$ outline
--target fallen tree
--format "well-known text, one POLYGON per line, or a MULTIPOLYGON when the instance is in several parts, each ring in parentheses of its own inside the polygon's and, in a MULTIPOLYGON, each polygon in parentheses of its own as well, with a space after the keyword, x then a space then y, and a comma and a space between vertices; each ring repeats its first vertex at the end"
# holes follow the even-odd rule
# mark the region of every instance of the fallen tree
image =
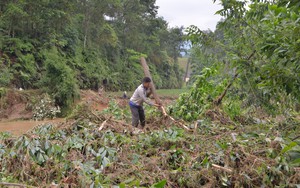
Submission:
POLYGON ((175 120, 174 118, 167 114, 167 113, 156 91, 155 85, 150 73, 149 68, 146 61, 144 57, 141 57, 140 61, 144 71, 144 75, 147 77, 151 78, 152 82, 151 86, 150 87, 151 91, 156 103, 160 105, 161 105, 160 109, 164 117, 169 119, 175 123, 178 124, 187 130, 190 130, 187 126, 180 122, 175 120))

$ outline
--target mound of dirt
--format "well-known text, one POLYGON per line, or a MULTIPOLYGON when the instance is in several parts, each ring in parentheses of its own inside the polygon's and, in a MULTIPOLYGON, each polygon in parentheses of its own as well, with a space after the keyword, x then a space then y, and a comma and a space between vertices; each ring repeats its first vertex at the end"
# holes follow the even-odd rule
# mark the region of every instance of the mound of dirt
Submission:
POLYGON ((91 90, 81 90, 80 94, 81 98, 79 102, 80 103, 84 103, 90 107, 94 110, 97 111, 101 111, 106 108, 107 108, 109 101, 105 94, 99 95, 98 93, 91 90))
POLYGON ((39 93, 41 92, 29 90, 31 91, 24 91, 14 90, 10 89, 9 91, 8 89, 6 95, 1 98, 0 105, 0 121, 3 120, 27 119, 32 119, 32 111, 31 106, 32 108, 31 101, 33 100, 34 96, 37 96, 41 94, 39 93))
MULTIPOLYGON (((31 119, 33 114, 32 110, 33 104, 42 93, 38 90, 21 90, 23 91, 10 89, 5 93, 7 94, 0 99, 0 121, 26 120, 31 119)), ((81 98, 77 103, 84 103, 91 107, 94 111, 101 111, 107 107, 109 100, 105 95, 100 96, 95 92, 91 90, 81 90, 80 94, 81 98)))

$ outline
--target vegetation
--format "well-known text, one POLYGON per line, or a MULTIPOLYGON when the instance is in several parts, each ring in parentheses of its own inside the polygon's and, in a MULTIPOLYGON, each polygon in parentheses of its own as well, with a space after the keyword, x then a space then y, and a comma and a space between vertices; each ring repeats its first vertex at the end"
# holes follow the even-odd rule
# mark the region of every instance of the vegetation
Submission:
POLYGON ((198 121, 196 130, 193 124, 189 125, 190 131, 183 129, 180 125, 162 118, 160 113, 154 109, 147 109, 148 128, 144 130, 135 129, 125 121, 130 119, 129 107, 120 107, 115 102, 111 101, 108 109, 100 113, 91 112, 87 105, 80 105, 73 113, 70 121, 59 126, 50 124, 41 125, 27 134, 16 138, 7 133, 0 133, 0 152, 0 178, 1 182, 18 182, 33 186, 68 185, 79 187, 166 187, 197 187, 201 186, 220 187, 256 187, 265 186, 294 187, 299 181, 299 175, 296 168, 299 164, 300 150, 299 146, 300 142, 299 138, 294 137, 299 130, 299 120, 291 118, 279 123, 259 121, 248 125, 222 124, 217 121, 212 122, 208 119, 198 121))
MULTIPOLYGON (((251 0, 246 2, 237 0, 220 0, 222 8, 218 13, 224 18, 218 23, 216 31, 202 31, 194 26, 187 28, 187 38, 192 44, 187 62, 191 63, 192 75, 188 89, 166 90, 158 90, 159 94, 174 97, 179 96, 177 101, 166 107, 167 115, 152 106, 145 106, 147 125, 145 129, 134 128, 130 124, 131 116, 127 100, 121 99, 122 93, 106 93, 101 96, 94 95, 102 99, 109 96, 108 108, 100 112, 94 111, 91 98, 77 105, 69 116, 68 121, 59 125, 48 124, 37 127, 29 133, 18 137, 5 133, 0 133, 0 181, 6 185, 13 182, 36 186, 113 187, 298 187, 300 180, 300 97, 300 73, 299 69, 300 53, 300 2, 283 0, 251 0)), ((132 0, 106 1, 32 2, 16 1, 12 3, 7 1, 0 2, 0 33, 2 70, 0 80, 0 101, 2 106, 7 97, 7 87, 13 85, 26 88, 42 88, 54 98, 55 104, 48 94, 42 95, 33 108, 37 118, 54 117, 60 110, 65 111, 78 96, 79 89, 98 88, 103 80, 108 80, 107 90, 131 90, 140 82, 136 78, 143 76, 138 60, 142 56, 148 56, 151 72, 157 88, 177 88, 181 85, 182 75, 178 64, 183 42, 183 28, 168 28, 164 20, 156 16, 155 0, 139 1, 132 0), (42 12, 26 11, 33 7, 42 8, 42 12)))
POLYGON ((299 32, 300 26, 299 19, 299 3, 281 0, 279 1, 250 1, 249 6, 246 2, 238 1, 227 1, 225 0, 220 2, 224 8, 216 12, 225 18, 217 25, 216 31, 202 31, 193 25, 187 29, 189 37, 193 45, 190 59, 193 69, 193 88, 186 94, 182 96, 174 110, 178 116, 187 120, 195 120, 205 113, 207 109, 210 109, 223 104, 223 108, 228 111, 237 111, 236 116, 240 115, 242 110, 238 109, 242 107, 247 115, 261 109, 270 115, 274 115, 283 114, 287 116, 291 115, 293 111, 299 111, 299 92, 300 86, 299 63, 300 59, 299 52, 299 32))
POLYGON ((146 1, 129 0, 115 1, 106 0, 101 2, 96 0, 89 1, 82 0, 78 1, 45 1, 41 2, 27 1, 0 1, 0 66, 1 70, 0 77, 0 87, 11 87, 27 89, 43 88, 63 110, 68 109, 78 94, 78 89, 92 89, 96 90, 103 85, 103 80, 107 81, 106 90, 116 91, 133 90, 143 77, 143 72, 139 62, 140 56, 146 56, 154 79, 158 88, 181 88, 182 74, 178 66, 178 58, 184 42, 183 28, 168 28, 167 22, 162 18, 157 16, 157 7, 154 0, 146 1))

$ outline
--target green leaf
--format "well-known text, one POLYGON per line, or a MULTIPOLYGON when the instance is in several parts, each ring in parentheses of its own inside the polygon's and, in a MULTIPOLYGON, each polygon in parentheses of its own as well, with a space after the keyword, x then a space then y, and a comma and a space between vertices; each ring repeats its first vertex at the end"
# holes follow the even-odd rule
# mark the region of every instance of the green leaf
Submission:
POLYGON ((293 147, 297 146, 297 143, 295 142, 291 142, 290 144, 284 147, 280 153, 281 154, 287 153, 286 152, 291 150, 293 147))
POLYGON ((124 182, 119 184, 119 188, 126 188, 126 184, 124 182))
POLYGON ((152 186, 150 187, 155 188, 164 188, 164 186, 165 186, 167 181, 165 179, 161 181, 157 183, 156 183, 152 186))
POLYGON ((135 178, 133 176, 132 178, 125 180, 124 183, 127 184, 133 181, 134 181, 135 178))
POLYGON ((43 163, 45 160, 42 154, 40 153, 39 152, 38 157, 37 159, 39 163, 43 163))
POLYGON ((207 166, 209 161, 208 158, 209 157, 205 157, 201 163, 203 166, 207 166))
POLYGON ((300 158, 296 159, 291 162, 291 164, 296 165, 300 165, 300 158))

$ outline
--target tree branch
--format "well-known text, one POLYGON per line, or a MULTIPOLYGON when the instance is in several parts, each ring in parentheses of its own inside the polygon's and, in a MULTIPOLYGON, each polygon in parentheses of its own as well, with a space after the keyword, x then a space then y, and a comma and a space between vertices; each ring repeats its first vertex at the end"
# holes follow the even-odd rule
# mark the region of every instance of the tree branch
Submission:
MULTIPOLYGON (((218 106, 220 105, 227 92, 232 85, 236 78, 238 77, 239 73, 235 73, 235 75, 234 75, 232 80, 231 81, 226 87, 222 94, 218 97, 217 98, 213 103, 218 106)), ((246 60, 248 61, 253 57, 256 52, 256 50, 254 50, 246 60)))

